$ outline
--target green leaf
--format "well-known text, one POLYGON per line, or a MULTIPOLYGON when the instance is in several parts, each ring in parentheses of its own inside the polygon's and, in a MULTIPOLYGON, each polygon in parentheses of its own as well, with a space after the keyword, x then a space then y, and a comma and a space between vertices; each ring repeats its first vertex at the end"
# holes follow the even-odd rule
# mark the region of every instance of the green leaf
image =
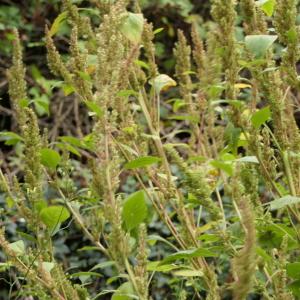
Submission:
POLYGON ((49 34, 51 37, 55 35, 59 30, 61 26, 66 19, 68 15, 68 12, 64 11, 66 12, 63 12, 57 16, 52 25, 49 31, 49 34))
POLYGON ((121 26, 121 31, 125 37, 129 40, 134 43, 139 43, 141 39, 142 34, 144 25, 144 19, 142 14, 139 14, 128 12, 124 18, 123 19, 121 26))
POLYGON ((193 123, 197 123, 199 122, 199 118, 198 116, 186 115, 174 115, 170 117, 168 117, 168 119, 182 121, 189 121, 193 123))
POLYGON ((70 216, 70 214, 68 210, 63 206, 57 206, 50 206, 42 209, 40 213, 40 217, 42 221, 50 230, 51 231, 55 230, 61 223, 67 220, 70 216))
POLYGON ((260 1, 256 1, 256 4, 264 11, 267 16, 271 17, 273 15, 276 2, 276 0, 258 0, 260 1))
POLYGON ((147 217, 148 211, 144 192, 143 191, 139 191, 130 195, 125 201, 123 206, 122 217, 128 231, 130 231, 135 228, 139 226, 147 217))
POLYGON ((104 262, 97 264, 89 271, 93 271, 99 269, 103 269, 109 267, 114 266, 117 264, 113 261, 104 261, 104 262))
POLYGON ((111 299, 112 300, 126 300, 139 299, 139 298, 135 296, 135 293, 131 283, 130 282, 126 282, 122 284, 113 295, 111 299))
POLYGON ((83 276, 91 277, 89 276, 103 277, 100 273, 94 272, 76 272, 78 273, 74 273, 70 275, 70 278, 77 278, 83 276))
POLYGON ((42 262, 42 265, 43 269, 50 273, 53 268, 54 268, 55 264, 56 263, 50 262, 42 262))
POLYGON ((154 78, 154 80, 149 84, 152 84, 157 94, 158 94, 162 91, 165 91, 169 89, 169 88, 177 85, 176 80, 175 82, 172 78, 165 74, 161 74, 154 78))
POLYGON ((66 84, 65 83, 62 87, 63 91, 65 96, 67 96, 75 92, 75 89, 72 85, 66 84))
POLYGON ((5 145, 12 146, 23 140, 23 138, 17 134, 13 132, 5 131, 4 132, 0 132, 0 141, 4 141, 5 145))
POLYGON ((130 96, 136 96, 139 94, 133 90, 120 90, 117 94, 118 97, 124 97, 126 98, 130 96))
POLYGON ((271 115, 270 107, 267 106, 256 112, 252 115, 251 120, 252 125, 257 129, 269 119, 270 119, 271 115))
POLYGON ((85 72, 80 71, 76 72, 78 73, 79 77, 86 81, 90 82, 91 80, 91 78, 89 74, 85 72))
POLYGON ((177 252, 177 253, 172 254, 164 259, 161 263, 162 264, 168 264, 177 260, 182 259, 191 259, 197 257, 213 257, 217 256, 216 254, 207 249, 203 248, 198 248, 200 249, 191 249, 177 252))
POLYGON ((246 47, 255 57, 256 58, 263 58, 268 50, 270 48, 277 38, 277 36, 275 35, 247 35, 245 39, 245 43, 246 47))
POLYGON ((57 167, 61 160, 61 157, 59 153, 54 150, 46 148, 42 148, 40 152, 41 156, 41 163, 46 167, 54 169, 57 167))
POLYGON ((288 195, 270 202, 267 204, 270 204, 270 210, 276 210, 284 207, 288 205, 291 205, 296 204, 300 202, 300 197, 290 196, 292 195, 288 195))
POLYGON ((125 164, 125 169, 130 169, 143 168, 152 165, 161 161, 161 159, 157 157, 151 156, 143 156, 145 157, 140 157, 125 164))
POLYGON ((292 291, 292 292, 296 298, 297 299, 299 299, 300 297, 300 280, 296 280, 294 281, 287 286, 290 291, 292 291))
POLYGON ((252 163, 260 164, 259 163, 259 162, 256 156, 247 156, 233 160, 236 162, 252 163))
POLYGON ((152 262, 148 262, 147 267, 147 271, 164 272, 166 273, 179 268, 178 267, 178 266, 174 264, 167 264, 161 265, 161 261, 154 261, 152 262))
POLYGON ((300 279, 300 262, 297 262, 293 263, 288 263, 286 266, 287 275, 292 278, 295 279, 300 279))
POLYGON ((37 243, 37 241, 35 237, 34 236, 27 233, 22 232, 20 231, 16 231, 17 234, 22 238, 31 242, 36 243, 37 243))
POLYGON ((237 156, 237 149, 239 145, 240 136, 242 131, 241 128, 239 128, 235 127, 233 123, 229 122, 225 130, 225 134, 224 136, 228 145, 229 151, 232 151, 235 156, 237 156))
POLYGON ((205 274, 202 271, 198 270, 182 269, 183 270, 178 270, 171 273, 176 276, 191 277, 201 277, 205 274))
POLYGON ((11 250, 13 250, 16 255, 17 256, 21 256, 25 254, 25 245, 23 240, 18 240, 18 241, 11 243, 8 245, 11 250))
POLYGON ((97 117, 101 117, 103 115, 103 111, 102 110, 95 102, 91 101, 84 101, 84 102, 91 112, 92 111, 97 117))
POLYGON ((79 157, 81 156, 80 152, 74 147, 71 145, 67 143, 58 143, 57 142, 56 147, 62 150, 66 150, 75 155, 79 157))
POLYGON ((223 171, 229 175, 230 176, 234 175, 233 174, 233 170, 232 163, 228 162, 223 162, 218 160, 214 160, 209 163, 214 167, 223 171))

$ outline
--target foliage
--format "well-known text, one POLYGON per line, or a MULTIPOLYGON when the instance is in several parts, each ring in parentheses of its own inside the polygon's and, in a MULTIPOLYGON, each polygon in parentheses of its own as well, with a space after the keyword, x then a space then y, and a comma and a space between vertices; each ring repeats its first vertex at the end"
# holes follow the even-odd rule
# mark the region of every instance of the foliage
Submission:
MULTIPOLYGON (((235 299, 300 299, 299 259, 300 134, 295 117, 299 84, 297 65, 299 58, 299 30, 297 26, 297 4, 295 0, 253 1, 211 0, 212 30, 201 36, 198 30, 199 23, 193 22, 189 36, 179 29, 172 57, 175 65, 173 74, 164 74, 157 65, 155 41, 158 32, 142 13, 138 4, 127 1, 78 1, 64 0, 61 12, 45 30, 48 65, 55 79, 45 79, 36 67, 31 68, 35 83, 28 87, 19 32, 15 29, 9 33, 13 44, 12 63, 7 72, 11 105, 18 125, 18 130, 1 132, 0 137, 7 147, 13 147, 15 151, 10 163, 0 170, 0 180, 3 224, 0 231, 1 271, 13 279, 8 297, 16 299, 30 297, 38 299, 80 300, 104 298, 117 299, 235 299), (42 121, 50 112, 50 102, 54 92, 62 103, 67 100, 77 102, 74 110, 76 129, 70 133, 60 135, 56 111, 52 111, 55 132, 48 132, 42 121), (78 265, 63 250, 64 241, 71 237, 73 231, 79 232, 81 241, 76 240, 72 245, 77 261, 81 253, 94 251, 86 265, 78 265), (58 47, 61 41, 68 41, 64 49, 58 47), (14 235, 14 226, 18 226, 18 239, 14 235), (90 124, 83 129, 83 120, 90 124)), ((157 5, 181 7, 180 13, 187 19, 194 6, 188 1, 158 1, 157 5)), ((142 3, 145 10, 150 3, 142 3)))

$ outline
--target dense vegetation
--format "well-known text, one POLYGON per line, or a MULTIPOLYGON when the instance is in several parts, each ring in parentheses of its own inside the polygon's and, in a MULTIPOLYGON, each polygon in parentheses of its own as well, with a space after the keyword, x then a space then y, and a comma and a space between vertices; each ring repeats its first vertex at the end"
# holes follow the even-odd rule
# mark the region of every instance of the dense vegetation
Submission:
POLYGON ((81 300, 104 299, 122 300, 137 299, 196 299, 219 300, 268 299, 281 300, 300 299, 300 209, 300 132, 298 127, 300 78, 298 74, 300 31, 298 24, 298 0, 216 0, 208 1, 166 0, 154 1, 104 0, 74 1, 70 0, 34 1, 13 3, 7 0, 0 7, 0 26, 2 38, 0 45, 1 99, 0 222, 0 261, 1 299, 81 300))

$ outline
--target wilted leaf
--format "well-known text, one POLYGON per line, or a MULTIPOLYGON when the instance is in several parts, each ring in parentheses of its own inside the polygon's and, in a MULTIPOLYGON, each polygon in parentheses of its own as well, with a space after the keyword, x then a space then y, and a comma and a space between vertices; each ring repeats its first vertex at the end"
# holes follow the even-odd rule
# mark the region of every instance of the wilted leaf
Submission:
POLYGON ((236 89, 241 89, 249 88, 253 87, 249 84, 242 83, 238 83, 234 85, 235 90, 236 89))
POLYGON ((157 94, 158 94, 162 91, 165 91, 169 89, 169 88, 177 85, 176 81, 175 81, 170 77, 169 76, 164 74, 161 74, 154 78, 154 79, 152 83, 153 86, 157 94))

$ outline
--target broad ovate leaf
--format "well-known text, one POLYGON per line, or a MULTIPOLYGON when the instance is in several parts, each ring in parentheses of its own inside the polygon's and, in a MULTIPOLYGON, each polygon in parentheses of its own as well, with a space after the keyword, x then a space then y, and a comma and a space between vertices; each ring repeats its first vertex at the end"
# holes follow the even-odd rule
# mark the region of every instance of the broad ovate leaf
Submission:
POLYGON ((251 120, 252 125, 257 129, 268 120, 271 116, 271 114, 270 107, 267 106, 257 111, 252 115, 251 120))
POLYGON ((268 50, 276 40, 277 39, 277 35, 247 35, 245 39, 245 45, 247 49, 248 50, 253 54, 255 58, 264 58, 268 50))
POLYGON ((165 91, 169 89, 169 88, 177 85, 176 81, 174 80, 169 76, 165 74, 161 74, 154 78, 154 79, 152 82, 152 84, 157 94, 158 94, 162 91, 165 91))
POLYGON ((145 196, 144 192, 143 191, 139 191, 130 195, 125 201, 123 206, 122 217, 123 220, 127 230, 130 231, 135 228, 137 227, 147 218, 148 212, 145 196))
POLYGON ((43 208, 40 212, 40 217, 42 221, 49 229, 51 231, 55 230, 60 224, 67 220, 70 216, 68 209, 63 206, 59 205, 53 205, 55 206, 51 206, 43 208))
POLYGON ((40 150, 41 160, 41 162, 44 166, 49 168, 54 169, 57 167, 61 160, 61 157, 59 153, 54 150, 46 148, 44 148, 40 150))
POLYGON ((121 31, 125 37, 129 40, 134 43, 138 43, 140 42, 143 30, 144 23, 144 19, 142 14, 140 14, 128 12, 123 18, 121 26, 121 31))
POLYGON ((273 15, 276 3, 276 0, 259 0, 255 2, 264 12, 267 16, 271 17, 273 15))

